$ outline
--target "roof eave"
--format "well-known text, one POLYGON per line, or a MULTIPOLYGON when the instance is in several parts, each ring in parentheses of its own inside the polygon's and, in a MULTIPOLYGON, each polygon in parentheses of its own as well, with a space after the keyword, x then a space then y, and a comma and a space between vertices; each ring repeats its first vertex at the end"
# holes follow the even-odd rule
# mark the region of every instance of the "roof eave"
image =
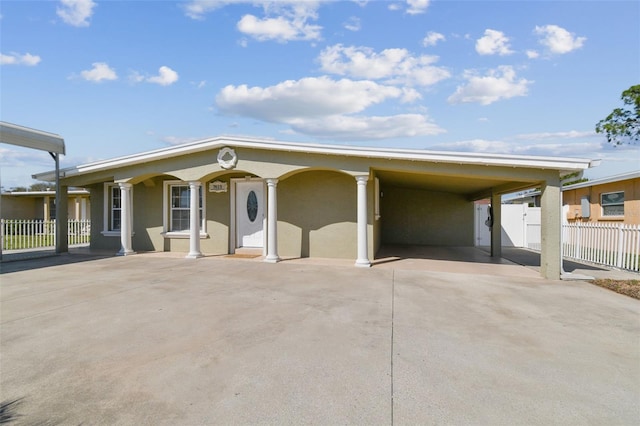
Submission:
MULTIPOLYGON (((111 168, 130 166, 151 161, 155 161, 180 155, 186 155, 226 146, 322 154, 327 155, 336 155, 444 163, 493 166, 539 168, 570 172, 589 168, 599 164, 599 160, 572 158, 473 153, 466 153, 442 151, 410 150, 406 149, 396 150, 385 148, 358 147, 335 145, 305 144, 281 142, 271 140, 227 137, 217 137, 172 147, 100 161, 61 170, 60 177, 67 177, 76 176, 94 172, 107 170, 111 168)), ((34 179, 45 180, 55 179, 55 173, 50 171, 33 175, 34 179)))

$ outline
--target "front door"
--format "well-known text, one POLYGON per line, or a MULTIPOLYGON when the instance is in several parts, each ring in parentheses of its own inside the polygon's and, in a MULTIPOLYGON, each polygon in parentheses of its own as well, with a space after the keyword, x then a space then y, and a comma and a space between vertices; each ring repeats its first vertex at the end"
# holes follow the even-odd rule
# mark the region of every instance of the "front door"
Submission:
POLYGON ((262 181, 238 181, 236 184, 236 247, 243 247, 262 248, 264 244, 264 186, 262 181))

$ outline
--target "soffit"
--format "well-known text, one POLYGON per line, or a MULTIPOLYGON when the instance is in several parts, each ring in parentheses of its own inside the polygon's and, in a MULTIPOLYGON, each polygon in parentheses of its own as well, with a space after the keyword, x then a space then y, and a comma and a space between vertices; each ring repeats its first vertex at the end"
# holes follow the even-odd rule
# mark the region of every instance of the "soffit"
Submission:
POLYGON ((383 170, 375 170, 376 175, 379 179, 382 186, 388 186, 451 193, 459 194, 468 197, 485 192, 490 192, 494 188, 503 188, 510 187, 519 188, 534 187, 536 183, 510 180, 505 179, 465 176, 445 176, 436 174, 420 173, 411 173, 383 170))

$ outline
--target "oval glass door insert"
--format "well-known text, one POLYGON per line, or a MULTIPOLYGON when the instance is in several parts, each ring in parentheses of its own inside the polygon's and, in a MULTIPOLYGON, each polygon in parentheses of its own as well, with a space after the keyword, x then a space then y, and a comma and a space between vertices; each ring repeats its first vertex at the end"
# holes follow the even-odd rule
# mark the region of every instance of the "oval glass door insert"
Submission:
POLYGON ((249 192, 247 199, 247 212, 250 222, 254 222, 256 220, 258 211, 258 200, 255 192, 253 190, 249 192))

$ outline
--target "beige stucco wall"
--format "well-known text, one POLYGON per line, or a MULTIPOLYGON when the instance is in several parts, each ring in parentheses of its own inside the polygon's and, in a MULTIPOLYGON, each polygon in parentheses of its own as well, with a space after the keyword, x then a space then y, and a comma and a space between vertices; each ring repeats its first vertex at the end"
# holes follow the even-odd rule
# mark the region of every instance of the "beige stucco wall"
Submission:
POLYGON ((636 178, 615 182, 563 191, 563 204, 569 206, 567 215, 567 219, 571 222, 577 221, 586 222, 620 222, 630 224, 640 224, 640 178, 636 178), (602 193, 618 192, 623 190, 625 194, 624 211, 624 217, 607 217, 602 215, 602 209, 600 203, 602 193), (581 198, 586 195, 590 201, 590 218, 584 218, 581 215, 581 198))
POLYGON ((24 220, 43 219, 42 198, 31 198, 6 195, 2 195, 0 215, 2 219, 19 220, 24 220))
POLYGON ((474 226, 474 204, 462 196, 447 193, 395 187, 382 187, 383 196, 381 200, 381 216, 382 244, 407 244, 453 246, 473 246, 474 226))
POLYGON ((357 202, 357 186, 354 178, 343 173, 328 171, 307 171, 292 176, 281 181, 278 185, 278 248, 280 256, 307 257, 345 258, 355 259, 357 255, 357 231, 356 224, 357 202))

